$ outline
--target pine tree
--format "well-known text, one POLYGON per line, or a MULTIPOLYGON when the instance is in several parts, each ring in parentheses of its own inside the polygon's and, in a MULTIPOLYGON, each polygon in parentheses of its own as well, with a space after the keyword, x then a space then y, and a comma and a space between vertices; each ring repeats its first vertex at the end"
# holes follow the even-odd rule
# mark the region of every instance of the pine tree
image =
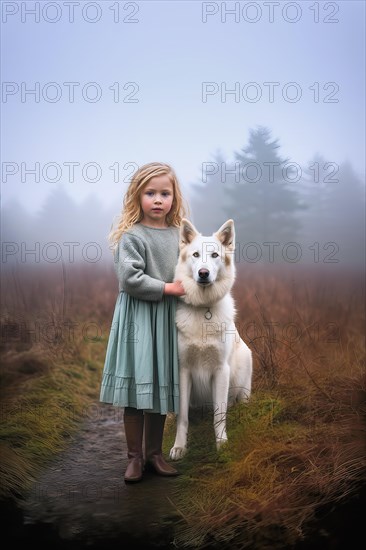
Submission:
POLYGON ((250 131, 248 145, 235 154, 235 162, 231 166, 239 176, 236 181, 229 184, 229 193, 230 203, 227 211, 235 220, 238 237, 241 242, 256 242, 260 247, 266 242, 276 242, 283 243, 295 241, 301 226, 296 216, 298 211, 306 207, 301 201, 299 196, 296 168, 288 160, 281 157, 278 151, 280 146, 277 139, 272 141, 270 129, 263 127, 250 131))
POLYGON ((340 165, 339 170, 339 183, 328 183, 326 189, 327 214, 325 221, 327 224, 329 240, 334 243, 339 250, 338 257, 343 266, 358 265, 365 266, 365 186, 360 177, 358 176, 349 162, 345 162, 340 165))
POLYGON ((307 209, 299 215, 302 223, 302 229, 301 233, 304 241, 304 245, 309 245, 310 243, 330 238, 333 224, 332 216, 329 215, 329 195, 334 186, 339 186, 339 167, 334 163, 329 163, 321 154, 316 153, 308 164, 303 170, 303 176, 300 190, 303 201, 307 204, 307 209))

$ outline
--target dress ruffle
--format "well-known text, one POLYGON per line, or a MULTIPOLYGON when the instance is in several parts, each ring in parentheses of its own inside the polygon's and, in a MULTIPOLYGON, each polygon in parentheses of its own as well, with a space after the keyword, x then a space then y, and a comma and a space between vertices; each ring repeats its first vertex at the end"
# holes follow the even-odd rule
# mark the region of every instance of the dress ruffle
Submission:
POLYGON ((179 380, 177 334, 175 322, 176 298, 171 296, 164 296, 161 301, 145 301, 134 298, 122 291, 117 298, 109 336, 101 385, 100 401, 123 407, 133 407, 151 412, 157 412, 163 414, 179 412, 179 380))

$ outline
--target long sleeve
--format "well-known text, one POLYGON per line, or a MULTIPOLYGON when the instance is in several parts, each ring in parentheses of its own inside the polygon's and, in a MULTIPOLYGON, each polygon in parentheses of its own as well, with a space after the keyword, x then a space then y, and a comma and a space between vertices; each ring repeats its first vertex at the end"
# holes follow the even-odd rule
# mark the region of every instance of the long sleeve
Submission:
POLYGON ((146 255, 143 241, 138 237, 128 233, 124 233, 118 245, 115 261, 115 267, 120 287, 129 294, 134 297, 142 300, 153 301, 158 301, 162 300, 165 285, 164 281, 151 277, 145 273, 146 263, 146 255))

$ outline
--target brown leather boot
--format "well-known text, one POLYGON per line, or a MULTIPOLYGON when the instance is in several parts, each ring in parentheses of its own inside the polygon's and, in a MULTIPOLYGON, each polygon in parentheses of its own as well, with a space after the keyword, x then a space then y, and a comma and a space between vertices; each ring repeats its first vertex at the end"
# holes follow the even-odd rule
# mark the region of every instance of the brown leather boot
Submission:
POLYGON ((145 468, 153 471, 159 475, 166 476, 175 476, 179 474, 178 471, 166 462, 162 454, 162 444, 166 415, 162 415, 158 413, 145 413, 145 468))
POLYGON ((127 454, 129 460, 127 466, 124 477, 125 482, 136 482, 142 479, 144 465, 143 460, 142 444, 143 438, 144 418, 143 411, 135 409, 131 407, 126 407, 124 411, 124 426, 127 444, 128 453, 127 454))

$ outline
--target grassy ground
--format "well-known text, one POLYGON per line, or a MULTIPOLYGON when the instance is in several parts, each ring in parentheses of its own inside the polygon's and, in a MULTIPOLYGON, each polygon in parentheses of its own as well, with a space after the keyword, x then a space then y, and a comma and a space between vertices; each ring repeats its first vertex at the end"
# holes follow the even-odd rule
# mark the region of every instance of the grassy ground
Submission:
POLYGON ((101 370, 107 343, 108 321, 113 304, 103 302, 103 291, 99 294, 97 281, 93 280, 91 271, 86 270, 81 272, 74 268, 71 283, 66 273, 56 269, 23 269, 4 273, 2 285, 1 347, 1 394, 2 412, 0 422, 0 446, 2 482, 0 492, 0 498, 20 499, 29 488, 40 469, 61 450, 67 446, 71 435, 76 432, 80 423, 88 414, 99 393, 101 370))
MULTIPOLYGON (((228 416, 228 444, 218 455, 215 450, 211 411, 201 409, 192 412, 189 436, 189 451, 179 465, 182 474, 174 503, 182 518, 176 537, 177 546, 201 548, 210 543, 231 543, 233 547, 279 548, 289 547, 308 537, 314 519, 329 505, 340 506, 359 491, 365 480, 365 429, 364 310, 363 279, 358 275, 342 272, 338 274, 314 271, 272 272, 256 269, 239 272, 234 294, 237 305, 237 324, 241 335, 254 352, 253 394, 249 402, 232 407, 228 416)), ((2 289, 1 347, 2 365, 1 379, 3 412, 0 425, 2 480, 1 496, 15 498, 25 492, 41 467, 65 446, 99 393, 100 378, 117 288, 113 271, 90 266, 69 271, 57 269, 9 272, 4 274, 2 289)), ((167 454, 175 439, 175 417, 169 417, 164 445, 167 454)))
MULTIPOLYGON (((212 416, 202 409, 192 412, 188 454, 179 464, 186 478, 187 490, 177 495, 176 505, 184 519, 176 539, 181 546, 202 547, 208 541, 217 543, 240 542, 240 547, 271 548, 288 548, 309 537, 313 520, 318 517, 320 511, 343 505, 353 495, 357 495, 365 481, 365 416, 364 307, 362 281, 349 275, 319 281, 310 273, 286 280, 284 274, 260 275, 244 283, 245 276, 243 272, 235 291, 238 308, 239 331, 253 350, 254 362, 254 385, 252 397, 247 404, 238 404, 230 410, 228 420, 229 445, 219 454, 215 452, 212 416)), ((166 451, 174 442, 175 418, 170 418, 166 451)), ((324 530, 324 540, 331 535, 324 530)))

